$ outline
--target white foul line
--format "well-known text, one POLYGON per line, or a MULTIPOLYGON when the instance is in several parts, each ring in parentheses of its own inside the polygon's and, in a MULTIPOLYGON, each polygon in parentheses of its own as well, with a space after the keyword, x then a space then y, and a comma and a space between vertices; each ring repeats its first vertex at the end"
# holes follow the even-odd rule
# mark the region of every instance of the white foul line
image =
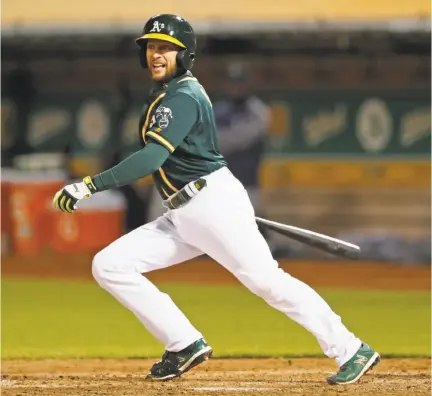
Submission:
POLYGON ((197 391, 278 391, 283 389, 281 388, 268 388, 248 387, 199 387, 197 388, 191 388, 192 390, 197 391))

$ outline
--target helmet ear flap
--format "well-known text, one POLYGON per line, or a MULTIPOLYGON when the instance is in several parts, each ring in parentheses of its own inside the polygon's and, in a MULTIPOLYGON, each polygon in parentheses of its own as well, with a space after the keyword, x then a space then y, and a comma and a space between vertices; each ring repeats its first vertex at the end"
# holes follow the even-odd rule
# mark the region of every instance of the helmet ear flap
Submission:
POLYGON ((180 50, 177 54, 176 58, 177 64, 179 67, 184 69, 189 70, 193 67, 194 63, 195 55, 194 53, 190 53, 187 49, 183 49, 185 50, 180 50))

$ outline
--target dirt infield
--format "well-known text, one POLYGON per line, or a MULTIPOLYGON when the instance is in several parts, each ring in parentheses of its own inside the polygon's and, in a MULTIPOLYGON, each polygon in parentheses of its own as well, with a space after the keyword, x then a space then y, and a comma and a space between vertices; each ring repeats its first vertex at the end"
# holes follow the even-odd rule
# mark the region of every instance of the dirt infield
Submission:
MULTIPOLYGON (((293 276, 314 287, 335 287, 373 289, 406 289, 431 290, 431 270, 429 266, 416 266, 369 262, 361 262, 337 260, 333 261, 329 260, 317 261, 281 260, 279 262, 281 267, 293 276)), ((6 256, 1 258, 2 276, 11 277, 62 278, 74 280, 93 280, 91 273, 91 264, 93 255, 53 255, 48 252, 36 257, 6 256)), ((218 283, 239 283, 236 279, 226 270, 211 259, 199 258, 181 264, 147 274, 148 278, 155 282, 197 282, 201 284, 218 283)))
POLYGON ((430 373, 430 359, 384 359, 375 370, 369 373, 357 384, 346 386, 330 386, 324 381, 327 376, 335 371, 335 364, 328 359, 308 359, 219 359, 212 359, 176 380, 163 383, 156 383, 145 381, 144 376, 153 362, 149 360, 81 360, 59 361, 55 360, 37 361, 7 361, 2 364, 2 396, 57 396, 61 395, 74 396, 114 396, 207 395, 320 395, 330 396, 343 394, 361 396, 372 395, 376 396, 387 395, 397 396, 408 395, 430 395, 431 390, 430 373))

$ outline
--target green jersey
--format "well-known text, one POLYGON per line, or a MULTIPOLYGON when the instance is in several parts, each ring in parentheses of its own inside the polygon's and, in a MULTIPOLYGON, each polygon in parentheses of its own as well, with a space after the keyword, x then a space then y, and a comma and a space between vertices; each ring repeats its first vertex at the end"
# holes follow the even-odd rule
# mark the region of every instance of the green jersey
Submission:
POLYGON ((220 153, 217 133, 211 101, 204 89, 191 73, 187 72, 165 84, 160 88, 152 92, 144 108, 139 127, 141 139, 144 146, 150 141, 154 141, 166 148, 171 153, 160 169, 153 173, 153 177, 158 190, 164 199, 176 192, 188 183, 227 165, 224 159, 220 153))

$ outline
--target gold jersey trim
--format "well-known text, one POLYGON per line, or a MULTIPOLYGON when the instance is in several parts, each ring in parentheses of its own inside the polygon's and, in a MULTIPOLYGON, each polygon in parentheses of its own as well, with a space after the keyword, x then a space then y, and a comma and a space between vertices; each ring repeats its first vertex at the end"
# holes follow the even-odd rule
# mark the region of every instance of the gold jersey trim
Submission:
POLYGON ((152 131, 149 131, 145 134, 148 135, 157 141, 165 147, 171 153, 173 153, 175 149, 174 147, 169 141, 159 134, 156 133, 152 131))
POLYGON ((159 168, 159 172, 161 177, 168 187, 172 190, 176 192, 180 191, 174 186, 172 184, 167 178, 167 177, 164 171, 161 166, 161 168, 159 168))
POLYGON ((193 81, 199 81, 194 77, 192 77, 188 76, 190 77, 185 77, 179 80, 177 83, 181 83, 181 82, 190 80, 193 81))

